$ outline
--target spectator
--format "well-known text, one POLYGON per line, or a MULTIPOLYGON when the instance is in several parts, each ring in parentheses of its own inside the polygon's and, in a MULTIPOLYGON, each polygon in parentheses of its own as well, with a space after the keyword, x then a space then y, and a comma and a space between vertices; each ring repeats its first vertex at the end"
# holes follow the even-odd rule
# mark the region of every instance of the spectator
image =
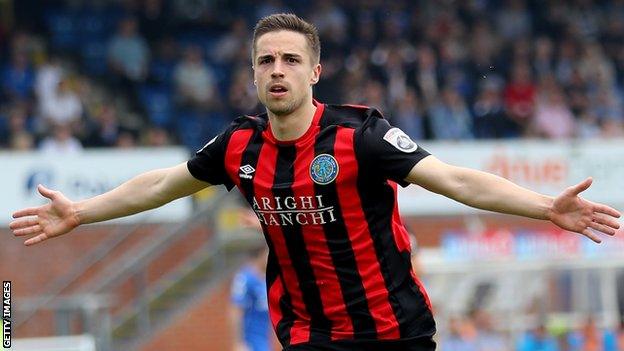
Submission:
POLYGON ((11 150, 18 151, 28 151, 33 149, 35 143, 32 134, 21 132, 22 133, 15 134, 11 136, 9 147, 11 150))
POLYGON ((597 326, 594 318, 590 317, 586 319, 584 324, 580 327, 578 331, 572 332, 568 335, 567 344, 569 351, 591 351, 595 350, 604 351, 618 351, 615 335, 610 331, 606 330, 602 330, 597 326))
POLYGON ((140 82, 144 80, 147 74, 150 56, 149 48, 144 38, 138 33, 137 26, 137 21, 131 17, 126 17, 119 22, 118 31, 112 38, 108 45, 108 60, 113 73, 125 80, 132 82, 140 82))
POLYGON ((57 124, 52 127, 52 135, 45 138, 40 144, 39 148, 42 152, 57 155, 66 155, 80 153, 83 148, 79 140, 72 135, 72 131, 69 125, 63 124, 57 124))
POLYGON ((554 49, 552 40, 547 37, 543 36, 538 38, 535 42, 535 55, 533 59, 533 67, 535 71, 537 76, 545 76, 554 74, 554 66, 555 62, 554 57, 554 49))
POLYGON ((518 137, 521 132, 521 126, 514 120, 509 118, 505 110, 500 85, 501 84, 492 79, 485 82, 482 86, 482 90, 479 94, 473 106, 473 111, 475 119, 474 124, 474 131, 477 138, 493 139, 518 137))
POLYGON ((160 40, 169 30, 170 21, 171 15, 170 17, 166 3, 162 0, 145 0, 140 10, 139 18, 140 30, 143 36, 150 42, 160 40))
POLYGON ((28 127, 28 120, 27 107, 23 103, 21 104, 17 103, 9 109, 8 113, 7 130, 6 140, 8 141, 7 145, 10 149, 23 151, 33 149, 34 147, 34 138, 28 127))
POLYGON ((549 334, 544 325, 540 324, 539 326, 534 329, 523 334, 520 340, 518 341, 516 351, 560 351, 556 338, 549 334))
POLYGON ((156 55, 150 64, 150 83, 169 88, 173 82, 173 75, 178 59, 178 46, 174 38, 168 36, 164 38, 156 43, 156 55))
POLYGON ((537 102, 533 123, 534 123, 535 132, 540 136, 553 139, 571 138, 575 132, 575 120, 573 115, 565 100, 565 96, 555 81, 546 77, 540 88, 540 95, 537 102))
POLYGON ((513 40, 530 34, 532 22, 531 14, 526 7, 526 2, 522 0, 513 0, 506 2, 506 6, 497 14, 497 26, 500 33, 505 39, 513 40))
POLYGON ((259 110, 257 96, 255 88, 253 84, 253 78, 247 67, 241 66, 234 70, 233 78, 230 87, 228 96, 229 98, 229 104, 232 108, 231 115, 236 116, 247 114, 252 114, 259 110))
POLYGON ((478 309, 472 312, 472 317, 478 332, 477 338, 478 350, 481 351, 511 351, 504 335, 495 329, 492 320, 492 316, 486 311, 482 309, 478 309))
POLYGON ((617 350, 624 350, 624 320, 620 320, 617 332, 616 333, 617 350))
POLYGON ((440 343, 440 351, 479 351, 477 339, 478 333, 472 320, 458 317, 452 317, 449 321, 449 325, 448 327, 449 333, 443 342, 440 343))
POLYGON ((231 294, 232 308, 231 316, 235 329, 238 333, 237 338, 236 351, 269 351, 271 348, 271 334, 268 310, 267 291, 265 280, 265 270, 267 262, 267 251, 265 246, 252 250, 250 260, 235 276, 232 283, 231 294))
POLYGON ((25 101, 31 98, 34 86, 35 78, 35 74, 30 64, 28 56, 25 52, 17 51, 12 54, 10 62, 6 65, 2 71, 2 87, 1 95, 3 95, 13 101, 25 101))
POLYGON ((412 78, 414 78, 413 84, 418 88, 421 96, 426 104, 430 104, 434 102, 438 96, 440 81, 439 73, 437 65, 437 60, 433 49, 429 46, 423 44, 418 50, 417 66, 412 78))
POLYGON ((46 93, 46 97, 40 100, 41 104, 41 109, 40 113, 43 118, 44 125, 49 126, 61 124, 68 125, 74 128, 82 117, 83 108, 80 99, 71 86, 71 81, 67 78, 61 78, 58 82, 54 91, 46 93))
POLYGON ((47 62, 43 64, 37 69, 36 76, 35 89, 37 97, 40 103, 54 96, 57 91, 59 82, 62 80, 63 72, 59 59, 56 57, 51 57, 47 62))
POLYGON ((115 147, 123 149, 131 149, 136 147, 137 145, 137 139, 135 135, 132 131, 123 129, 125 130, 120 131, 119 135, 116 141, 115 147))
POLYGON ((420 140, 425 139, 424 118, 423 112, 416 92, 412 89, 407 89, 402 99, 398 100, 392 116, 392 121, 394 125, 400 128, 414 140, 420 140))
POLYGON ((454 90, 450 88, 445 88, 440 99, 429 109, 429 118, 433 136, 437 139, 444 140, 452 140, 473 139, 472 124, 472 117, 462 97, 454 90))
POLYGON ((89 130, 85 139, 85 146, 92 147, 112 147, 116 145, 120 134, 122 131, 117 114, 117 109, 111 104, 104 104, 98 108, 89 126, 89 130))
POLYGON ((581 139, 587 139, 596 138, 600 137, 601 131, 599 120, 596 115, 589 111, 583 111, 577 121, 576 126, 577 126, 575 135, 581 139))
POLYGON ((605 119, 607 120, 600 121, 600 125, 601 129, 600 138, 608 139, 619 138, 624 138, 624 124, 622 121, 614 119, 605 119))
POLYGON ((201 48, 197 46, 190 46, 185 49, 183 59, 176 67, 174 73, 174 80, 176 96, 179 105, 183 107, 204 111, 214 109, 218 106, 219 102, 217 95, 216 79, 212 70, 203 60, 201 48))
POLYGON ((162 147, 171 145, 170 137, 166 129, 158 127, 149 127, 143 136, 144 140, 141 144, 151 147, 162 147))
POLYGON ((507 112, 511 118, 521 125, 525 126, 529 125, 533 117, 535 107, 536 89, 531 76, 530 68, 526 63, 520 62, 515 62, 512 67, 511 78, 504 91, 504 96, 507 112))
POLYGON ((244 18, 238 16, 232 23, 227 33, 222 36, 217 43, 214 52, 213 57, 216 62, 227 64, 235 60, 237 56, 242 53, 246 53, 248 49, 248 25, 244 18))
POLYGON ((328 0, 322 0, 317 2, 313 12, 310 17, 311 21, 316 26, 326 48, 332 51, 343 45, 347 39, 348 31, 348 19, 343 9, 332 1, 328 0))

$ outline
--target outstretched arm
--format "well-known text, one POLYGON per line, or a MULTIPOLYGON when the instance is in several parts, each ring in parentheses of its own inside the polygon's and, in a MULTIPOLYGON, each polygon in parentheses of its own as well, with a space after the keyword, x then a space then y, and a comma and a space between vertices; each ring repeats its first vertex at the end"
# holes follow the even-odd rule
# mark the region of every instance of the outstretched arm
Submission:
POLYGON ((466 168, 449 165, 432 156, 428 156, 415 165, 406 178, 408 182, 422 186, 426 189, 440 194, 475 208, 545 220, 549 220, 564 229, 582 234, 597 242, 602 240, 590 229, 609 235, 614 235, 619 226, 616 218, 620 218, 620 212, 608 206, 591 202, 582 198, 578 195, 592 184, 591 178, 567 189, 555 198, 540 194, 519 186, 501 177, 488 173, 466 168))
POLYGON ((84 224, 98 222, 130 215, 158 207, 178 198, 187 196, 204 188, 210 184, 195 179, 188 170, 185 162, 174 167, 150 171, 142 174, 124 183, 113 190, 86 200, 74 202, 65 197, 61 192, 50 190, 39 184, 38 189, 41 195, 47 198, 51 201, 43 206, 22 209, 13 214, 14 220, 8 225, 16 236, 32 235, 33 237, 25 241, 25 245, 32 245, 53 237, 68 233, 80 224, 84 224))

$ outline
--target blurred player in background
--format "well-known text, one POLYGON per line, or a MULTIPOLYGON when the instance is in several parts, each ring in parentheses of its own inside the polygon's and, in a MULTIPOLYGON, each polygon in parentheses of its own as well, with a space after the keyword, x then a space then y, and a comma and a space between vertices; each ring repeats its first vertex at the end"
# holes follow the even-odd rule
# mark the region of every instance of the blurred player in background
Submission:
POLYGON ((231 290, 232 311, 231 316, 235 331, 237 332, 236 341, 236 351, 267 351, 271 350, 272 341, 271 337, 266 285, 265 280, 265 274, 267 258, 268 253, 265 247, 251 249, 249 262, 240 269, 235 276, 232 283, 231 290))
POLYGON ((59 192, 40 186, 38 191, 52 202, 45 205, 17 211, 10 226, 16 236, 33 235, 24 244, 32 245, 66 233, 81 225, 129 215, 154 208, 212 185, 223 184, 229 189, 238 187, 260 220, 269 249, 266 278, 271 321, 284 350, 360 350, 411 351, 434 350, 435 323, 428 298, 420 282, 411 272, 408 233, 399 220, 396 191, 389 181, 405 186, 411 183, 476 208, 550 221, 562 228, 601 242, 597 232, 612 236, 618 227, 619 212, 607 206, 582 199, 578 194, 590 187, 592 180, 587 179, 552 197, 533 192, 492 174, 449 165, 442 162, 418 146, 401 130, 390 125, 377 110, 362 106, 321 104, 313 99, 312 89, 321 76, 320 44, 316 28, 294 15, 277 14, 263 18, 256 24, 252 50, 254 77, 259 99, 266 108, 267 114, 237 118, 226 131, 209 142, 187 163, 142 174, 106 193, 84 201, 72 202, 59 192))

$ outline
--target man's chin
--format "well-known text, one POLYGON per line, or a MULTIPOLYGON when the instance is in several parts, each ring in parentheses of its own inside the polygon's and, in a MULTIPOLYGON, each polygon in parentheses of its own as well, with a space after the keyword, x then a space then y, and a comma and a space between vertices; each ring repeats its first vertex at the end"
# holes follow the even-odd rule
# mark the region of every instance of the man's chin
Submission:
POLYGON ((280 102, 278 103, 270 103, 266 105, 267 109, 273 114, 279 116, 290 114, 293 110, 293 106, 292 105, 285 102, 280 102))

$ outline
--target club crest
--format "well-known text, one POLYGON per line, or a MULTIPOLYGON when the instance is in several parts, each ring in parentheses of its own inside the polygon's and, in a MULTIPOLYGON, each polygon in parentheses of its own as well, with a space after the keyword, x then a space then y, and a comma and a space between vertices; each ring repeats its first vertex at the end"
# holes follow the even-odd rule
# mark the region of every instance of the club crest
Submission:
POLYGON ((310 166, 310 176, 312 180, 316 183, 320 185, 325 185, 330 183, 336 179, 339 171, 339 167, 337 162, 335 158, 331 155, 327 154, 320 154, 314 158, 310 166))

